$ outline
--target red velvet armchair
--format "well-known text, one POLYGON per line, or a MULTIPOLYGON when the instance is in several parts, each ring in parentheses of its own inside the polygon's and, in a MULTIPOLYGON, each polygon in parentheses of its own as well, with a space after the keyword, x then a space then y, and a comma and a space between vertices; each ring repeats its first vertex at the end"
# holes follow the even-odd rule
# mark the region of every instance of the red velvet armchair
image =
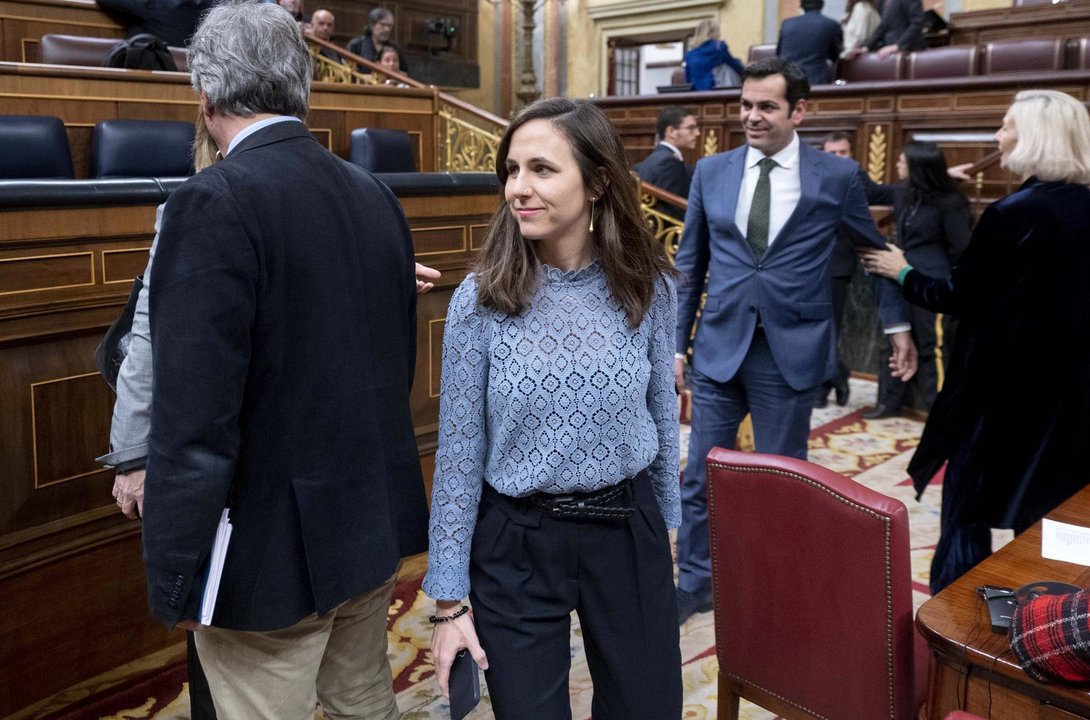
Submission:
POLYGON ((786 718, 840 720, 876 719, 909 720, 920 706, 926 678, 926 655, 917 693, 915 681, 917 662, 912 602, 908 518, 904 505, 825 468, 799 460, 716 448, 708 455, 708 493, 716 646, 719 665, 719 719, 737 720, 740 696, 786 718))

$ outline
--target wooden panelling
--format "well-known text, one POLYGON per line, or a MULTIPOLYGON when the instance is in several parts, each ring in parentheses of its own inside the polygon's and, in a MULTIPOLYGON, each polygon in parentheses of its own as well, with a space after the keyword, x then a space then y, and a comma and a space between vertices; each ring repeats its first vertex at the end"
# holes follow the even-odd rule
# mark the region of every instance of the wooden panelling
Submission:
POLYGON ((123 30, 107 16, 98 9, 94 2, 84 2, 77 0, 52 2, 39 0, 0 0, 0 60, 15 62, 33 62, 37 60, 37 40, 43 35, 52 33, 117 38, 125 37, 123 30))
POLYGON ((120 250, 108 250, 102 252, 102 279, 104 284, 119 283, 129 283, 137 276, 142 274, 147 264, 148 258, 148 251, 146 247, 120 250))
POLYGON ((30 387, 34 461, 34 489, 39 490, 46 487, 76 480, 101 472, 101 465, 94 460, 109 444, 109 428, 99 420, 110 415, 114 398, 97 371, 69 377, 57 378, 34 383, 30 387), (73 418, 83 423, 82 432, 71 433, 73 418))
MULTIPOLYGON (((119 515, 111 496, 112 472, 98 467, 93 458, 107 450, 113 397, 94 368, 93 351, 106 328, 116 317, 129 292, 131 278, 145 267, 154 218, 154 206, 104 206, 0 210, 0 286, 14 292, 0 295, 0 539, 0 695, 0 718, 78 683, 180 641, 148 616, 138 526, 119 515)), ((464 278, 470 257, 469 237, 480 237, 497 204, 496 194, 401 198, 422 260, 444 273, 434 290, 417 299, 416 381, 409 398, 427 488, 434 468, 443 325, 452 292, 464 278)))
POLYGON ((994 40, 1035 37, 1081 37, 1090 35, 1090 0, 1065 0, 1065 1, 1015 7, 996 8, 951 14, 949 27, 950 43, 958 45, 987 43, 994 40))
POLYGON ((94 260, 92 252, 83 253, 61 253, 46 255, 35 255, 0 258, 0 295, 7 295, 94 285, 94 260))
MULTIPOLYGON (((97 122, 115 118, 193 121, 198 101, 190 86, 188 74, 94 68, 67 68, 0 62, 0 114, 52 115, 61 118, 67 129, 77 177, 88 177, 91 130, 97 122)), ((320 141, 341 157, 349 157, 351 131, 359 127, 394 128, 408 131, 414 140, 419 170, 427 172, 436 170, 436 119, 434 113, 436 90, 379 86, 349 86, 316 82, 312 87, 310 112, 306 120, 320 141)))
POLYGON ((421 258, 465 253, 468 249, 467 236, 467 228, 463 225, 416 227, 411 228, 417 257, 421 258))
MULTIPOLYGON (((804 120, 798 129, 803 140, 816 146, 829 131, 843 130, 855 137, 855 158, 866 168, 873 165, 881 169, 880 181, 894 182, 893 159, 914 133, 934 133, 956 128, 960 133, 993 134, 1015 94, 1026 87, 1044 87, 1066 92, 1081 100, 1090 97, 1090 71, 1071 70, 1060 73, 1031 73, 934 80, 821 86, 813 90, 804 120), (866 128, 881 126, 885 137, 878 157, 872 157, 866 128)), ((654 118, 665 105, 680 104, 693 109, 701 120, 702 137, 698 151, 686 151, 686 160, 692 162, 703 156, 714 132, 717 150, 726 151, 745 142, 739 123, 739 89, 712 92, 654 96, 600 98, 596 100, 618 128, 630 160, 635 163, 649 152, 648 139, 654 132, 654 118), (708 121, 726 107, 723 122, 708 121)), ((997 167, 985 171, 983 200, 991 200, 1012 189, 1017 180, 997 167)), ((956 145, 958 162, 976 162, 994 150, 994 146, 975 142, 956 145)))

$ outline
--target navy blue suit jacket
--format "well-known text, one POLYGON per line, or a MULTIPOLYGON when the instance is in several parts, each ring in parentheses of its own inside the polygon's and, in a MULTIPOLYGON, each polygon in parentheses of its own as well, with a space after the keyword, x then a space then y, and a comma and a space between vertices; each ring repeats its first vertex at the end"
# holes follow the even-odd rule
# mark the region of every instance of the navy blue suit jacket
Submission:
MULTIPOLYGON (((717 381, 726 383, 734 376, 749 349, 759 315, 778 367, 786 382, 797 391, 812 388, 835 375, 836 365, 830 262, 838 231, 844 228, 856 242, 884 248, 886 243, 873 223, 855 162, 816 150, 803 143, 799 154, 801 196, 794 211, 761 260, 756 257, 733 219, 742 181, 747 145, 698 161, 693 179, 683 235, 676 258, 676 267, 686 278, 680 287, 676 347, 678 352, 685 352, 707 274, 707 299, 693 344, 693 369, 717 381)), ((909 322, 910 312, 896 284, 886 280, 879 284, 881 320, 885 326, 909 322)))
POLYGON ((142 535, 152 613, 170 625, 195 617, 204 583, 204 569, 222 510, 229 501, 234 530, 212 624, 236 630, 267 630, 291 626, 312 612, 325 613, 345 600, 378 587, 394 573, 401 557, 425 549, 427 525, 424 491, 410 408, 416 343, 414 257, 411 237, 396 197, 374 177, 323 149, 301 122, 283 122, 262 129, 242 140, 226 158, 188 180, 166 202, 149 300, 155 378, 142 535))
MULTIPOLYGON (((633 168, 642 180, 681 197, 687 199, 691 181, 691 171, 685 164, 674 155, 670 148, 660 143, 647 157, 633 168)), ((658 207, 668 214, 675 215, 680 220, 683 214, 680 208, 659 202, 658 207)))
POLYGON ((837 22, 823 15, 820 10, 810 10, 799 16, 787 19, 782 24, 776 52, 778 56, 801 65, 811 85, 827 84, 832 81, 830 67, 827 61, 836 62, 842 49, 843 36, 841 27, 837 22))

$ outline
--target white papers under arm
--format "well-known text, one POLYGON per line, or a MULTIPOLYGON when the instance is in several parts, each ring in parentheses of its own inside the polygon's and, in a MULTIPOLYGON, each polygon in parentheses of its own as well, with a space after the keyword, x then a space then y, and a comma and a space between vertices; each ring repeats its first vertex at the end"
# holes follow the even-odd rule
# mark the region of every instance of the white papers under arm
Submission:
POLYGON ((1042 556, 1046 558, 1074 563, 1090 567, 1090 528, 1055 521, 1045 518, 1042 525, 1042 556))
POLYGON ((218 526, 212 550, 210 554, 208 572, 201 604, 199 622, 203 625, 210 625, 214 612, 226 556, 232 531, 229 515, 229 509, 225 508, 218 526))

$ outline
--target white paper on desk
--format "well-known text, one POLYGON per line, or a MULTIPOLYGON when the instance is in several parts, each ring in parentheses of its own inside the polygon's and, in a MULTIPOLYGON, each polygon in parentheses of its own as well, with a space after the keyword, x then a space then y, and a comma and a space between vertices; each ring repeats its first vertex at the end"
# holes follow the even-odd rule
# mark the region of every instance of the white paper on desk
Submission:
POLYGON ((1043 558, 1065 561, 1090 567, 1090 528, 1055 521, 1045 518, 1042 525, 1042 554, 1043 558))
POLYGON ((201 625, 211 625, 212 617, 214 612, 226 556, 232 531, 229 516, 229 509, 225 508, 222 514, 217 530, 209 561, 209 567, 201 605, 199 621, 201 625))

